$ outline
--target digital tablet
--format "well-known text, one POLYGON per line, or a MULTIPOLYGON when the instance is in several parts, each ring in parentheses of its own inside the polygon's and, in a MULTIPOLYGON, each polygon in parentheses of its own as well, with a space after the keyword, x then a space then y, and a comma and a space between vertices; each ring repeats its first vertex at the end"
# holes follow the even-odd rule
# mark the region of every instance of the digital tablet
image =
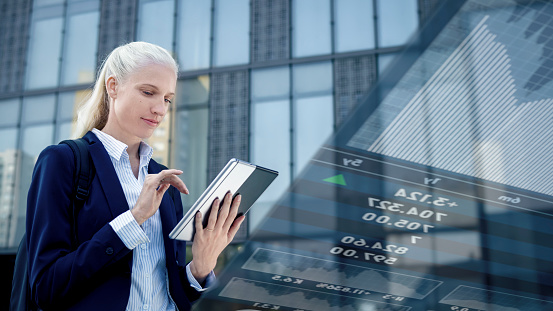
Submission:
POLYGON ((226 165, 220 172, 172 231, 169 235, 170 239, 175 239, 187 241, 192 241, 195 231, 195 223, 194 219, 197 212, 200 211, 202 215, 202 223, 204 227, 206 226, 210 209, 214 200, 218 197, 222 201, 227 192, 231 192, 235 196, 239 194, 242 196, 238 212, 238 216, 245 214, 253 204, 279 174, 276 171, 233 158, 226 165))

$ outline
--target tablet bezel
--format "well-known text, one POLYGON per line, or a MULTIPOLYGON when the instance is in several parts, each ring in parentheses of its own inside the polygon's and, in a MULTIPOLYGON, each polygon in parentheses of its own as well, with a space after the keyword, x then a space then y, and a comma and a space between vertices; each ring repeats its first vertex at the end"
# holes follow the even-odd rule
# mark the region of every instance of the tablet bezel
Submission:
MULTIPOLYGON (((255 172, 264 172, 264 175, 270 177, 263 180, 266 186, 257 194, 251 194, 257 196, 252 201, 249 197, 248 204, 251 200, 250 206, 243 206, 244 202, 244 196, 251 195, 247 193, 241 193, 243 200, 240 207, 242 214, 246 214, 253 204, 261 194, 274 180, 278 176, 278 172, 267 168, 255 165, 245 161, 233 158, 224 167, 178 223, 169 235, 169 238, 186 241, 192 241, 195 233, 195 215, 199 210, 202 214, 202 223, 205 227, 207 223, 207 218, 213 202, 217 197, 216 193, 221 185, 229 178, 236 177, 242 181, 237 184, 232 184, 236 191, 242 189, 242 187, 255 172), (234 174, 244 174, 244 169, 251 169, 251 172, 244 178, 240 179, 241 176, 231 176, 234 174), (235 170, 239 168, 242 170, 235 170)), ((224 193, 229 192, 225 188, 224 193)), ((233 193, 234 197, 237 193, 233 193)))

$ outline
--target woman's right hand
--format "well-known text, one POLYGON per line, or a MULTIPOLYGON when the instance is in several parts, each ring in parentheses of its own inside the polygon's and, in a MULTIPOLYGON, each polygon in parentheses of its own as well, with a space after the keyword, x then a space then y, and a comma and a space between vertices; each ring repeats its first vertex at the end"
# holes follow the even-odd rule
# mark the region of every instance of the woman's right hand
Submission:
POLYGON ((155 214, 159 207, 162 199, 165 192, 171 185, 177 188, 181 193, 188 194, 189 192, 185 184, 178 176, 182 174, 182 171, 174 169, 167 169, 169 170, 164 170, 157 174, 148 174, 145 178, 144 184, 138 199, 135 205, 130 211, 140 226, 149 218, 155 214))

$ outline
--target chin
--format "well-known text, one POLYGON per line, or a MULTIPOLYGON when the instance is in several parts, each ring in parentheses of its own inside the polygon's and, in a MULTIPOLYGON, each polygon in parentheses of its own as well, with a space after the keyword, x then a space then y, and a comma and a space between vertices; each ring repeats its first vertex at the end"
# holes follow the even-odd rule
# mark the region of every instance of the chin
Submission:
POLYGON ((136 136, 143 140, 149 139, 152 136, 154 131, 152 130, 147 130, 149 131, 144 131, 136 134, 136 136))
POLYGON ((150 133, 140 136, 140 137, 142 140, 146 140, 150 138, 153 134, 153 133, 154 132, 150 133))

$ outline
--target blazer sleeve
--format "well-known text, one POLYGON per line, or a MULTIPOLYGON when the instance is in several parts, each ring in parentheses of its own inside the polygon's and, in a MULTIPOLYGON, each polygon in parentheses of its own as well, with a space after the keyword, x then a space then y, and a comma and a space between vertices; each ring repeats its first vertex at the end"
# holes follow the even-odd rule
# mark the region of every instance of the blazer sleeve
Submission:
POLYGON ((62 144, 48 147, 40 154, 34 169, 31 185, 28 193, 26 226, 27 234, 29 277, 32 299, 43 309, 57 309, 69 303, 86 292, 98 275, 108 267, 118 261, 130 252, 116 234, 109 223, 105 225, 93 235, 91 239, 79 245, 76 251, 72 245, 72 226, 71 203, 73 184, 73 176, 75 163, 72 151, 68 146, 62 144))

